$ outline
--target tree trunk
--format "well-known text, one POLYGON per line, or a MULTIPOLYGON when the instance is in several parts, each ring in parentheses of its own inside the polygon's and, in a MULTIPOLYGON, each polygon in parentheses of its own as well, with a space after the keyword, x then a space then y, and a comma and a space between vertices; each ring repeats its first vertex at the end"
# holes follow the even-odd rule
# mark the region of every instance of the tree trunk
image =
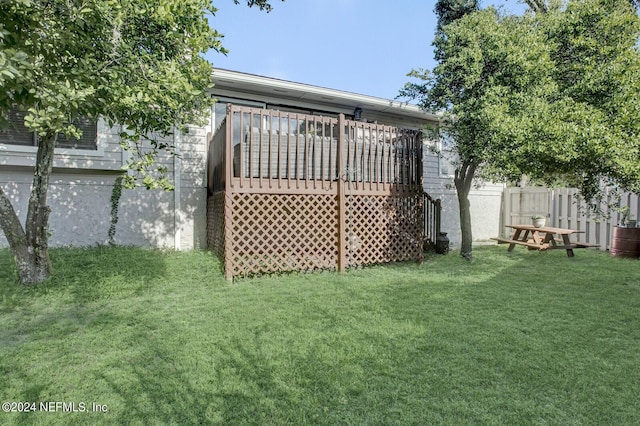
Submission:
POLYGON ((31 192, 29 199, 26 222, 23 229, 7 195, 0 189, 0 226, 8 241, 16 263, 19 278, 22 284, 29 285, 40 283, 49 277, 51 268, 48 253, 48 223, 50 208, 46 205, 49 183, 53 165, 54 147, 58 135, 41 137, 39 142, 33 181, 31 192))
POLYGON ((468 260, 472 260, 472 234, 471 217, 469 195, 471 189, 476 167, 475 163, 465 161, 455 173, 454 183, 455 183, 459 205, 459 214, 461 234, 461 242, 460 255, 468 260))
POLYGON ((8 198, 0 186, 0 227, 8 241, 15 260, 19 275, 21 278, 29 275, 30 267, 32 263, 25 233, 15 212, 8 198))

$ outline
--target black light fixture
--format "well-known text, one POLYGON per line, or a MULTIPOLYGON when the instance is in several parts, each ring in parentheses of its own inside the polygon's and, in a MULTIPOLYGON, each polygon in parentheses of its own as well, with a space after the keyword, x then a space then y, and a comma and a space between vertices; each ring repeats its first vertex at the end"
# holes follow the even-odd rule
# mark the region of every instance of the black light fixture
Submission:
POLYGON ((354 120, 359 121, 362 119, 362 108, 358 107, 356 107, 354 111, 354 120))

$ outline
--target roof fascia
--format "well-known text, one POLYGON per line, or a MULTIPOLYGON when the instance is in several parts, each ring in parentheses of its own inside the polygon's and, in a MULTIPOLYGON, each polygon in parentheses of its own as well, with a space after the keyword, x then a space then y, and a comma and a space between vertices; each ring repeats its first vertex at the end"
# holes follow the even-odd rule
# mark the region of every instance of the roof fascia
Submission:
POLYGON ((440 115, 426 112, 416 105, 398 101, 391 100, 300 83, 223 69, 214 69, 213 79, 215 85, 213 91, 226 96, 230 96, 238 90, 254 97, 259 96, 263 102, 273 99, 285 99, 293 106, 303 107, 312 104, 322 105, 324 108, 346 113, 350 112, 356 107, 396 115, 422 119, 428 121, 440 121, 440 115))

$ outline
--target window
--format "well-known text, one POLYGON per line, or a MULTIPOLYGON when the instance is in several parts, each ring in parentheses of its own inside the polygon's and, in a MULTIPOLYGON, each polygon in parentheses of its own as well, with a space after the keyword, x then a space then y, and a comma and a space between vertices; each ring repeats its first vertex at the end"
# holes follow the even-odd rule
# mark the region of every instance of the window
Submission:
POLYGON ((0 142, 14 145, 35 146, 37 141, 33 132, 29 131, 24 125, 24 117, 25 113, 11 110, 8 115, 9 125, 5 128, 0 128, 0 142))
MULTIPOLYGON (((214 133, 218 131, 220 125, 226 116, 227 105, 230 103, 236 106, 245 106, 262 109, 265 109, 265 104, 261 102, 222 97, 217 97, 214 105, 212 109, 213 116, 212 120, 214 125, 214 133)), ((233 120, 233 133, 238 139, 240 136, 240 125, 238 120, 233 120)), ((239 144, 239 138, 234 144, 239 144)))
MULTIPOLYGON (((26 113, 21 111, 11 110, 8 115, 10 123, 8 127, 0 129, 0 143, 25 146, 37 146, 37 135, 24 126, 24 117, 26 113)), ((56 148, 66 148, 90 150, 97 150, 97 123, 91 119, 83 118, 79 118, 75 124, 82 132, 82 136, 78 139, 74 137, 67 137, 61 133, 58 136, 56 148)))
POLYGON ((458 157, 455 148, 455 143, 452 137, 445 133, 441 133, 440 138, 440 144, 438 156, 440 176, 447 177, 455 176, 455 170, 458 164, 458 157))
POLYGON ((265 104, 261 102, 253 101, 249 101, 240 99, 221 97, 217 97, 213 109, 213 115, 214 131, 215 133, 223 120, 226 116, 227 104, 231 103, 234 105, 243 106, 247 106, 251 107, 265 109, 265 104))
POLYGON ((217 130, 223 120, 226 116, 226 113, 227 103, 217 102, 214 105, 214 129, 217 130))

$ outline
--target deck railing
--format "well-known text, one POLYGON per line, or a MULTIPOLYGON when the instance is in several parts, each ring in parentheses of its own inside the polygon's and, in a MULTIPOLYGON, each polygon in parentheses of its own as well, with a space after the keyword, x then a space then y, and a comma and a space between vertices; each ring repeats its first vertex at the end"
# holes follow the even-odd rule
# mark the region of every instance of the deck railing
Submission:
MULTIPOLYGON (((390 190, 392 186, 421 185, 422 178, 421 173, 422 143, 419 131, 399 129, 394 127, 348 120, 342 114, 338 118, 281 112, 273 110, 239 107, 228 105, 227 124, 220 127, 213 140, 213 144, 222 143, 221 133, 225 133, 226 149, 226 163, 234 166, 227 168, 227 177, 232 187, 300 188, 325 190, 334 187, 336 180, 352 181, 354 189, 390 190)), ((221 148, 213 148, 212 156, 222 152, 221 148)))
POLYGON ((424 207, 423 211, 424 215, 423 219, 424 227, 424 243, 431 246, 435 246, 437 237, 441 229, 441 217, 442 207, 440 199, 434 199, 428 194, 424 192, 424 207))

